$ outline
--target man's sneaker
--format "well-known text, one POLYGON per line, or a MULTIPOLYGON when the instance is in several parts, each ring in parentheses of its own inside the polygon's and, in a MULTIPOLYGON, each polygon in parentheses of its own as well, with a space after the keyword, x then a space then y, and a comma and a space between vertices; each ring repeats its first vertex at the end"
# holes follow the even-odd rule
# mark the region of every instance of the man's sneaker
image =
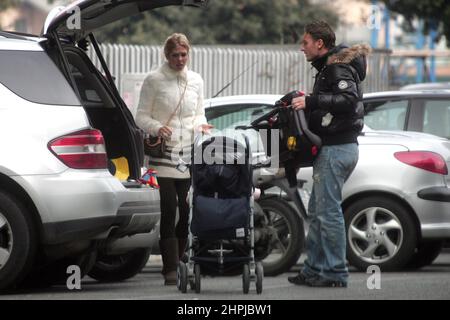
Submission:
MULTIPOLYGON (((310 278, 306 278, 303 274, 300 273, 295 276, 289 277, 288 276, 288 281, 296 285, 307 285, 310 278)), ((316 278, 311 278, 311 280, 314 279, 316 278)))
POLYGON ((320 278, 313 278, 309 279, 309 278, 305 280, 306 284, 311 287, 334 287, 345 288, 347 287, 347 283, 345 282, 332 280, 320 278))

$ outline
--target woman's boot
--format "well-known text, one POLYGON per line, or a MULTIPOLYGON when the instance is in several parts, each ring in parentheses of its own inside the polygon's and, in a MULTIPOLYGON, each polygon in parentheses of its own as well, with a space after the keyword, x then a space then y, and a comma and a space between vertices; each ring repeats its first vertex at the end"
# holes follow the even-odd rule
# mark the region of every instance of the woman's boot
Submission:
POLYGON ((177 266, 179 261, 178 246, 178 238, 168 238, 166 239, 161 239, 159 243, 160 247, 163 264, 162 274, 163 274, 165 280, 164 285, 176 285, 177 275, 177 266))

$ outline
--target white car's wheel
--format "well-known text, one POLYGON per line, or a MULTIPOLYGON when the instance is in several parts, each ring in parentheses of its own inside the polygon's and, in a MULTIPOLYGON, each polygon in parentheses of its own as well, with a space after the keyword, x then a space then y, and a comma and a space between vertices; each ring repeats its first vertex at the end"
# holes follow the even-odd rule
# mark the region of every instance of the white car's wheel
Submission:
POLYGON ((257 202, 265 214, 265 222, 257 216, 258 212, 255 213, 255 229, 263 233, 266 230, 271 230, 270 234, 271 236, 259 241, 255 245, 255 256, 257 261, 262 261, 265 275, 270 276, 275 276, 287 271, 296 264, 299 259, 302 252, 305 238, 303 222, 296 211, 291 207, 287 201, 279 198, 268 198, 262 199, 257 202), (260 225, 262 221, 265 225, 260 225))
POLYGON ((21 287, 26 288, 45 288, 56 284, 65 285, 68 278, 67 268, 72 265, 77 265, 80 269, 80 275, 82 279, 93 267, 96 261, 97 255, 97 251, 92 251, 76 256, 69 256, 53 261, 46 262, 44 266, 40 266, 33 269, 22 282, 21 287))
POLYGON ((101 282, 116 282, 125 280, 135 276, 137 274, 142 271, 150 257, 151 249, 149 248, 138 248, 120 255, 99 255, 94 265, 90 270, 88 274, 91 277, 101 282))
POLYGON ((20 282, 21 279, 27 275, 33 263, 36 250, 35 230, 28 212, 21 204, 19 200, 15 199, 12 195, 0 191, 0 290, 6 289, 20 282))
POLYGON ((414 252, 417 241, 417 232, 416 226, 410 212, 402 205, 396 201, 387 197, 378 197, 374 196, 358 200, 345 209, 345 216, 347 232, 347 258, 350 264, 364 271, 371 265, 378 265, 382 271, 394 271, 402 269, 410 260, 414 252))

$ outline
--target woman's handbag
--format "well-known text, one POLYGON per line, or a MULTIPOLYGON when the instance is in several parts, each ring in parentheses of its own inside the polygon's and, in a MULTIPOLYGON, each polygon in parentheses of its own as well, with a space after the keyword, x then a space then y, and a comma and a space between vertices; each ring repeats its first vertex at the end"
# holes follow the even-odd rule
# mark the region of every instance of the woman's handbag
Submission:
MULTIPOLYGON (((155 158, 162 158, 166 149, 166 142, 163 137, 157 136, 149 136, 144 139, 144 153, 149 156, 155 158)), ((167 121, 166 126, 168 125, 180 107, 186 91, 187 83, 185 84, 184 90, 181 96, 177 106, 167 121)))
POLYGON ((156 136, 154 137, 150 136, 144 139, 144 153, 149 156, 151 157, 162 158, 166 149, 166 145, 165 141, 162 137, 156 136))

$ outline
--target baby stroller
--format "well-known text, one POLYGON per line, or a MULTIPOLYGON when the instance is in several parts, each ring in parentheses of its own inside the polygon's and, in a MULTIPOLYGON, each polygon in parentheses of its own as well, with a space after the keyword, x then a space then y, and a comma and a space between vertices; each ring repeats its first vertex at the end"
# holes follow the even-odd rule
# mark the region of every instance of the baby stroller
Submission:
POLYGON ((196 293, 200 293, 201 287, 201 275, 234 275, 242 273, 243 294, 249 293, 250 282, 256 282, 256 290, 258 294, 262 293, 264 271, 261 262, 256 262, 254 254, 254 220, 253 213, 254 203, 253 194, 251 154, 248 138, 240 134, 235 138, 223 136, 210 136, 204 140, 196 139, 192 152, 190 169, 192 182, 189 194, 190 212, 189 220, 188 253, 187 262, 180 261, 177 271, 177 286, 182 293, 186 293, 188 284, 196 293))

